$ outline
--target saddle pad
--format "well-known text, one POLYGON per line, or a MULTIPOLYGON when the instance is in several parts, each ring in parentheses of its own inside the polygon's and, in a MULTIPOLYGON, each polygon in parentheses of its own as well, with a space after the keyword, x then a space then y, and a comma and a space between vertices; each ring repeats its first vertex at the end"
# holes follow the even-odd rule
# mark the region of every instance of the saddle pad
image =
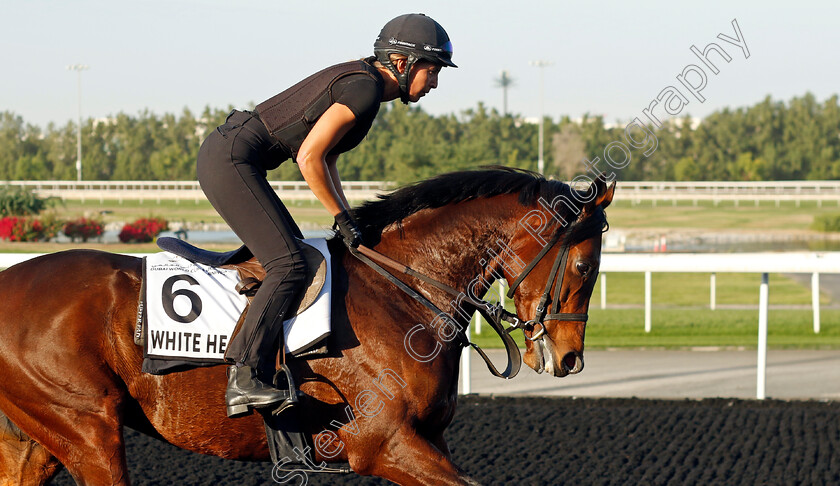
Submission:
MULTIPOLYGON (((144 341, 145 358, 224 363, 224 354, 237 321, 246 305, 247 297, 237 294, 235 287, 239 280, 237 271, 195 263, 168 252, 162 252, 145 258, 145 292, 143 296, 146 321, 146 333, 144 341)), ((294 356, 304 353, 330 334, 331 280, 328 249, 325 239, 306 239, 306 243, 314 247, 325 257, 327 271, 323 287, 312 305, 302 313, 284 322, 285 352, 294 356)))

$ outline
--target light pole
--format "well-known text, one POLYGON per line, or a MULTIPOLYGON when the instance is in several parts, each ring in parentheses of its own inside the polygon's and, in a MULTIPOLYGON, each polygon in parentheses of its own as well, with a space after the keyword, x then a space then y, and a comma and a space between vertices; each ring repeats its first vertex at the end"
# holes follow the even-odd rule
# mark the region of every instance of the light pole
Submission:
POLYGON ((539 129, 538 142, 539 148, 538 169, 538 173, 543 174, 544 172, 544 148, 543 150, 544 128, 543 101, 544 83, 543 68, 554 64, 552 62, 543 60, 530 61, 531 65, 540 68, 540 106, 539 129))
POLYGON ((78 108, 77 152, 76 170, 77 168, 77 180, 82 181, 82 151, 81 132, 82 128, 81 123, 81 71, 90 69, 88 65, 76 64, 74 65, 68 65, 66 70, 77 71, 78 108))

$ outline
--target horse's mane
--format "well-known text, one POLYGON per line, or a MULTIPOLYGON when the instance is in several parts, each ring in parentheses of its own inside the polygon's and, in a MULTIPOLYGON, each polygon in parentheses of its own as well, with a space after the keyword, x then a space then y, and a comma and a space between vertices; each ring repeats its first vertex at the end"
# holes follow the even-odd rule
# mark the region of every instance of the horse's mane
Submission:
POLYGON ((367 241, 374 241, 378 240, 384 228, 391 224, 396 223, 423 209, 431 209, 479 198, 486 198, 508 194, 518 194, 518 201, 523 205, 533 205, 541 197, 549 201, 561 194, 571 196, 572 188, 561 181, 548 180, 538 173, 521 169, 496 166, 475 170, 457 171, 433 177, 429 179, 405 186, 389 194, 379 195, 378 199, 369 201, 354 209, 354 214, 367 241))

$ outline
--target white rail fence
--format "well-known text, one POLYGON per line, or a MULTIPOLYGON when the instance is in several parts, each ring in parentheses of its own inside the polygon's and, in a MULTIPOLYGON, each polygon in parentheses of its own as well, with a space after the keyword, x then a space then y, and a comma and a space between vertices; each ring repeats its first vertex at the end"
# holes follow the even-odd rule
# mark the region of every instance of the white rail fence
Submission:
MULTIPOLYGON (((820 293, 819 278, 820 274, 840 273, 840 252, 786 252, 782 253, 670 254, 665 253, 643 254, 625 254, 607 253, 602 256, 599 279, 601 287, 600 298, 600 308, 607 308, 607 274, 621 272, 644 273, 644 322, 645 332, 651 332, 652 310, 652 273, 710 273, 710 309, 716 309, 716 273, 761 273, 759 288, 757 358, 756 398, 765 399, 767 342, 769 299, 769 273, 803 273, 811 275, 813 326, 814 333, 820 333, 820 293)), ((462 372, 466 379, 470 369, 469 353, 465 352, 462 361, 462 372)), ((462 393, 470 393, 470 384, 465 378, 462 385, 462 393)), ((481 333, 481 319, 474 319, 475 331, 481 333)), ((505 295, 501 287, 498 295, 505 295)))
MULTIPOLYGON (((787 252, 783 253, 679 254, 619 254, 607 253, 602 256, 601 271, 601 308, 606 307, 607 283, 607 274, 618 272, 645 273, 644 321, 645 331, 650 333, 652 308, 651 273, 711 273, 710 307, 715 309, 715 277, 717 273, 761 273, 761 282, 758 289, 759 295, 757 350, 757 369, 756 398, 765 399, 767 341, 769 298, 769 273, 800 273, 811 274, 812 300, 815 333, 820 333, 819 275, 840 273, 840 252, 787 252)), ((0 254, 0 268, 5 268, 41 255, 36 253, 0 254)), ((462 362, 464 378, 469 377, 470 353, 464 352, 462 362)), ((470 393, 470 380, 464 379, 462 392, 470 393)))
MULTIPOLYGON (((722 201, 748 202, 773 201, 778 205, 784 201, 815 201, 820 205, 824 202, 840 205, 840 181, 794 181, 738 182, 713 181, 693 182, 655 181, 645 182, 631 181, 619 181, 623 201, 629 200, 635 203, 642 201, 670 201, 675 204, 679 201, 713 201, 717 204, 722 201)), ((63 199, 86 200, 151 200, 200 201, 205 198, 197 181, 10 181, 3 184, 33 188, 40 196, 55 196, 63 199)), ((390 182, 370 181, 347 181, 341 184, 348 197, 353 200, 365 200, 395 188, 396 184, 390 182)), ((273 181, 272 186, 281 197, 292 200, 314 200, 314 196, 305 183, 293 181, 273 181)))
POLYGON ((651 331, 652 300, 652 273, 710 273, 710 308, 716 308, 715 282, 717 273, 761 273, 759 292, 757 377, 756 398, 765 399, 765 389, 769 295, 769 273, 803 273, 811 275, 813 329, 815 333, 820 333, 819 274, 840 273, 840 252, 785 252, 781 253, 672 254, 603 254, 601 266, 601 307, 606 308, 607 290, 607 273, 626 272, 645 273, 644 296, 644 324, 646 333, 651 331))
POLYGON ((659 201, 670 201, 675 204, 679 201, 691 201, 696 205, 698 201, 713 201, 716 205, 722 201, 734 201, 736 205, 742 201, 748 201, 758 205, 763 201, 773 201, 778 207, 782 201, 795 201, 798 206, 801 201, 816 201, 819 207, 824 202, 832 203, 840 206, 840 181, 773 181, 761 182, 694 181, 686 182, 660 181, 643 182, 621 181, 619 185, 623 199, 637 203, 643 200, 652 201, 654 205, 659 201))
MULTIPOLYGON (((198 181, 10 181, 2 184, 30 188, 41 197, 57 197, 62 199, 103 201, 152 200, 158 203, 162 200, 171 200, 176 202, 193 200, 196 204, 206 199, 198 181)), ((392 189, 394 185, 386 182, 344 181, 342 187, 349 200, 367 200, 392 189)), ((317 200, 305 182, 293 181, 268 181, 273 189, 285 200, 317 200)))

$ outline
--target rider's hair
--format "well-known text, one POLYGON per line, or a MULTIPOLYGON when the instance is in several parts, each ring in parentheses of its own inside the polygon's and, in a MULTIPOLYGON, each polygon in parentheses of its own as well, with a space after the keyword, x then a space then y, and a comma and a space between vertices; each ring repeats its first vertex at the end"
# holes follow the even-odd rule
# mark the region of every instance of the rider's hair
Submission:
MULTIPOLYGON (((398 60, 407 60, 408 56, 404 54, 398 53, 391 53, 389 54, 389 58, 393 64, 395 62, 398 60)), ((381 64, 377 59, 375 62, 374 60, 374 66, 378 68, 385 68, 385 66, 381 64)))

